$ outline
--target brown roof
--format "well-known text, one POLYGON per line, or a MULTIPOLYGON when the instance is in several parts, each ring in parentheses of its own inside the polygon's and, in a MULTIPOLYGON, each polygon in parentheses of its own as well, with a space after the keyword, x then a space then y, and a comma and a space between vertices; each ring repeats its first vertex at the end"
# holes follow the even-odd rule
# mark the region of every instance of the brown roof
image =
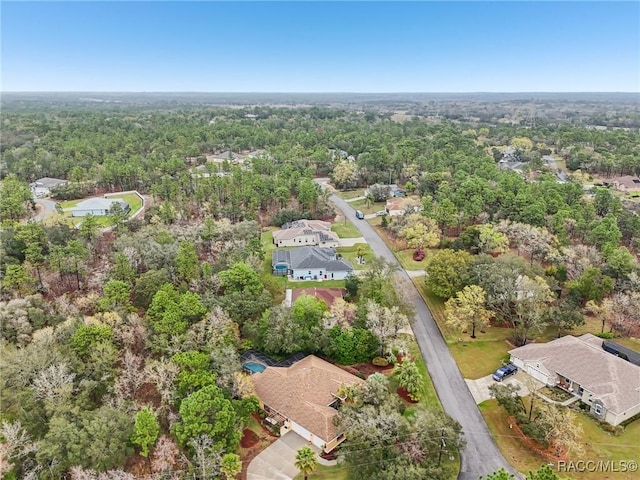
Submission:
POLYGON ((617 188, 623 187, 628 190, 640 190, 640 179, 637 177, 635 177, 628 175, 625 176, 617 177, 610 180, 617 188))
POLYGON ((336 399, 335 395, 343 384, 364 383, 361 379, 315 356, 311 355, 289 367, 268 367, 261 373, 254 374, 253 378, 257 394, 262 403, 304 428, 327 443, 339 434, 333 420, 338 411, 328 406, 336 399))
POLYGON ((579 337, 568 335, 550 342, 541 344, 532 343, 512 350, 508 353, 527 362, 539 362, 551 374, 558 374, 578 383, 586 390, 594 394, 595 398, 600 399, 608 410, 618 414, 640 404, 640 367, 602 350, 602 340, 590 334, 586 334, 579 337))
POLYGON ((306 295, 313 296, 319 300, 323 301, 330 309, 336 299, 341 298, 346 294, 346 290, 342 288, 321 288, 313 287, 311 288, 300 288, 292 289, 292 299, 291 297, 292 304, 299 296, 306 295))

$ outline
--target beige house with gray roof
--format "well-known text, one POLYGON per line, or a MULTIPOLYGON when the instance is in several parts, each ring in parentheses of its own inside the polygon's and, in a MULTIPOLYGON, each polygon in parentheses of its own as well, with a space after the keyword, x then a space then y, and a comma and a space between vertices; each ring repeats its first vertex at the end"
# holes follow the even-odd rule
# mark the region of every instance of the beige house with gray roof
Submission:
POLYGON ((603 350, 603 340, 591 334, 586 334, 579 337, 568 335, 550 342, 538 344, 532 343, 509 351, 512 363, 526 373, 547 385, 558 387, 580 398, 582 402, 590 407, 590 413, 599 419, 615 426, 640 413, 640 367, 603 350))
POLYGON ((337 413, 337 406, 341 400, 337 393, 343 385, 362 384, 363 380, 313 355, 310 355, 288 367, 277 367, 267 366, 265 370, 252 376, 261 406, 267 414, 265 421, 280 427, 281 436, 292 430, 327 453, 345 440, 344 434, 332 422, 337 413))

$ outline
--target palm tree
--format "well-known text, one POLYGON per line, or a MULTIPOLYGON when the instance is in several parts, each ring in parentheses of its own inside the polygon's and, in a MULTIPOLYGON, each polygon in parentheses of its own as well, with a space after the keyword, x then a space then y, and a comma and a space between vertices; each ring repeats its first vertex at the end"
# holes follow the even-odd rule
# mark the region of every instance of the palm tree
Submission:
POLYGON ((309 446, 305 446, 298 450, 296 456, 295 465, 304 475, 304 479, 307 480, 309 474, 313 472, 317 467, 318 463, 317 459, 316 454, 309 446))

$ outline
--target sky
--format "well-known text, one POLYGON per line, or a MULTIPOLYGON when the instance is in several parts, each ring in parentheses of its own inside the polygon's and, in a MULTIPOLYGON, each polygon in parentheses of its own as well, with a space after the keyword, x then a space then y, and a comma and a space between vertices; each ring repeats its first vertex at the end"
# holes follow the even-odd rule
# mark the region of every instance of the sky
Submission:
POLYGON ((268 92, 640 92, 640 2, 506 2, 335 2, 18 2, 1 1, 0 91, 268 92))

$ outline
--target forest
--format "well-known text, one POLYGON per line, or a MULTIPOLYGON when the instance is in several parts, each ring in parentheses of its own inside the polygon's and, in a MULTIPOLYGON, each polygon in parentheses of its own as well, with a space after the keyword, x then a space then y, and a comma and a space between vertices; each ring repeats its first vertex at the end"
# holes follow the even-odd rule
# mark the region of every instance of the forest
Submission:
MULTIPOLYGON (((413 116, 400 123, 378 109, 258 106, 248 107, 102 105, 94 108, 3 105, 0 138, 1 275, 0 330, 2 478, 87 479, 172 478, 235 478, 244 467, 239 452, 241 434, 259 408, 250 376, 243 374, 240 355, 252 348, 281 359, 298 352, 315 354, 342 366, 366 362, 376 357, 392 362, 409 351, 398 331, 412 322, 412 306, 394 282, 393 268, 381 259, 368 258, 366 271, 345 280, 346 297, 329 308, 312 296, 302 296, 290 307, 283 306, 284 284, 273 276, 263 233, 300 218, 333 220, 337 216, 329 195, 314 179, 328 176, 334 189, 347 192, 377 184, 398 183, 416 203, 415 211, 381 220, 380 229, 407 248, 433 251, 425 260, 427 289, 445 302, 448 317, 453 326, 473 333, 494 321, 511 329, 513 345, 524 345, 549 325, 567 333, 591 316, 602 322, 602 333, 629 337, 640 333, 640 218, 636 212, 637 197, 617 191, 606 182, 613 177, 640 175, 640 133, 637 128, 596 129, 570 123, 523 125, 413 116), (59 211, 40 221, 28 221, 37 211, 29 184, 45 176, 69 181, 51 193, 57 202, 134 189, 146 199, 143 215, 128 221, 113 213, 106 228, 90 216, 76 227, 59 211), (561 182, 544 158, 552 154, 569 177, 561 182), (521 164, 520 172, 503 166, 506 155, 521 164)), ((439 445, 424 430, 442 429, 451 445, 464 445, 459 425, 435 406, 407 415, 385 376, 375 374, 359 389, 347 392, 338 418, 348 437, 341 454, 351 478, 359 478, 368 463, 367 479, 440 478, 448 474, 438 460, 439 445), (365 451, 356 445, 376 441, 376 447, 365 451)), ((398 374, 408 388, 420 374, 411 372, 398 374)))

